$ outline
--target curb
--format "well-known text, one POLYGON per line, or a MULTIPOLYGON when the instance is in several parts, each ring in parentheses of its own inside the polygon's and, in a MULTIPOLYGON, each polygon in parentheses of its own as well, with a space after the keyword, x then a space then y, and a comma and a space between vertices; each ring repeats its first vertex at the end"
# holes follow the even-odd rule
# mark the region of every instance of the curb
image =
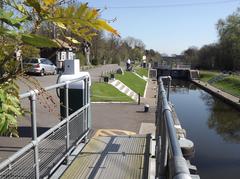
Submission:
POLYGON ((146 94, 148 86, 148 81, 146 81, 146 83, 144 93, 143 97, 145 98, 146 96, 146 94))
POLYGON ((91 102, 91 104, 131 104, 134 102, 91 102))

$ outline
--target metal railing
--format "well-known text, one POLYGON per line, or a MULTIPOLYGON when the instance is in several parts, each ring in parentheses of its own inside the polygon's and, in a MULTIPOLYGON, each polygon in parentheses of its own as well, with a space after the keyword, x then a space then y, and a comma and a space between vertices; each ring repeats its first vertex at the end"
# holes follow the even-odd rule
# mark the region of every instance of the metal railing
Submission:
POLYGON ((58 88, 65 88, 65 102, 66 100, 65 109, 66 117, 61 122, 54 126, 44 133, 38 137, 37 136, 36 97, 40 92, 37 90, 33 90, 27 93, 20 95, 20 99, 29 98, 30 102, 31 116, 31 121, 33 133, 32 140, 29 144, 1 163, 0 164, 0 178, 35 178, 37 179, 46 177, 50 175, 63 161, 68 162, 68 157, 77 144, 81 142, 87 135, 89 131, 90 125, 90 98, 89 85, 90 83, 88 75, 80 78, 68 81, 61 83, 45 88, 46 91, 52 90, 58 88), (79 81, 84 81, 83 96, 83 106, 70 115, 69 114, 69 96, 68 89, 70 84, 79 81))
POLYGON ((183 156, 178 140, 172 114, 172 111, 168 101, 169 101, 169 94, 171 83, 171 76, 166 76, 164 77, 160 77, 158 81, 158 100, 156 114, 156 178, 164 178, 185 179, 189 179, 191 178, 187 163, 183 156), (163 79, 168 80, 168 90, 167 95, 164 88, 163 79))

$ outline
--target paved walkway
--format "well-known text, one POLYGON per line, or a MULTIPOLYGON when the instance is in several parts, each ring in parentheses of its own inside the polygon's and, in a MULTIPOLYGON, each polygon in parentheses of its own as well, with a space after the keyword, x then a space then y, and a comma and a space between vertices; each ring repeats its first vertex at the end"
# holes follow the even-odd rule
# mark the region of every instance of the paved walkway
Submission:
POLYGON ((95 81, 99 81, 99 79, 102 73, 108 73, 112 71, 115 71, 120 67, 116 64, 108 64, 106 65, 98 66, 98 67, 87 70, 85 71, 88 71, 90 73, 91 79, 91 80, 95 82, 95 81))
MULTIPOLYGON (((31 141, 32 134, 31 121, 30 112, 22 118, 18 119, 19 131, 20 138, 0 137, 0 162, 4 160, 16 152, 27 144, 31 141)), ((60 116, 60 102, 55 90, 53 90, 48 93, 54 100, 56 106, 48 102, 47 105, 44 103, 46 96, 39 96, 38 99, 40 99, 42 104, 37 101, 37 117, 38 135, 40 135, 59 122, 60 116)), ((104 65, 93 68, 88 70, 92 78, 92 81, 98 81, 102 73, 103 72, 115 70, 119 68, 119 66, 115 64, 110 64, 108 65, 104 65)), ((33 76, 35 82, 37 82, 42 86, 40 87, 46 87, 51 85, 56 84, 57 79, 57 75, 42 76, 44 77, 37 76, 33 76)), ((36 89, 36 83, 30 88, 26 84, 19 80, 18 82, 20 89, 20 93, 25 93, 31 88, 36 89)), ((28 98, 20 101, 26 110, 30 111, 30 108, 28 98)))
POLYGON ((67 168, 66 173, 62 174, 66 167, 64 167, 57 171, 52 178, 57 178, 61 176, 61 178, 80 178, 82 177, 87 178, 90 176, 96 178, 147 178, 142 176, 147 174, 144 168, 149 165, 147 164, 148 158, 144 157, 149 154, 149 148, 144 148, 149 146, 149 140, 145 140, 147 139, 145 134, 154 134, 155 130, 155 114, 156 108, 155 104, 156 98, 155 99, 156 91, 156 81, 149 80, 146 93, 146 98, 142 99, 142 103, 139 105, 135 103, 96 103, 92 104, 92 121, 93 137, 80 154, 76 158, 71 165, 67 168), (149 112, 144 112, 144 106, 146 102, 150 105, 149 112), (136 138, 140 140, 139 135, 141 135, 142 145, 137 143, 141 141, 135 141, 136 138), (133 152, 136 150, 143 150, 140 152, 133 152), (126 137, 126 135, 131 135, 131 137, 126 137))
MULTIPOLYGON (((130 132, 138 134, 140 132, 141 134, 152 133, 156 130, 154 129, 155 115, 155 102, 156 82, 149 80, 146 94, 146 98, 142 100, 142 105, 132 104, 92 104, 92 114, 93 128, 94 134, 99 129, 117 129, 130 132), (145 113, 144 110, 144 104, 148 103, 150 106, 149 112, 145 113)), ((0 137, 0 162, 4 160, 10 156, 28 143, 31 139, 31 125, 29 113, 25 118, 19 119, 20 133, 20 138, 0 137)), ((39 135, 47 130, 51 127, 59 122, 59 105, 56 106, 52 112, 49 112, 47 108, 44 107, 38 103, 37 106, 37 119, 38 133, 39 135)), ((99 81, 99 76, 103 73, 101 72, 115 70, 119 67, 116 65, 106 65, 89 70, 93 81, 99 81)), ((56 83, 57 75, 53 76, 35 77, 43 87, 45 87, 56 83)), ((20 88, 22 93, 29 89, 22 83, 19 83, 20 88)), ((54 91, 52 91, 51 94, 55 99, 57 104, 59 104, 59 100, 54 91)), ((27 108, 29 104, 27 100, 22 104, 27 108)))

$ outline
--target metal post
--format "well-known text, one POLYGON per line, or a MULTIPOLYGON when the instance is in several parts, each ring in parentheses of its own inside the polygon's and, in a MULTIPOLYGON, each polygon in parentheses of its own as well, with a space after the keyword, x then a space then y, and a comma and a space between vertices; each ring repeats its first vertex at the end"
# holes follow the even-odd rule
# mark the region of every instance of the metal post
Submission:
POLYGON ((88 77, 88 86, 87 84, 88 90, 88 94, 87 98, 88 96, 88 101, 89 107, 87 108, 88 110, 88 129, 92 128, 91 127, 91 106, 90 91, 90 80, 88 77))
MULTIPOLYGON (((66 82, 65 89, 65 104, 66 102, 65 106, 66 104, 65 108, 66 118, 70 117, 69 116, 69 82, 66 82)), ((67 120, 66 125, 66 131, 67 129, 66 134, 67 132, 66 137, 66 150, 67 152, 70 146, 70 135, 69 124, 69 120, 67 120)), ((68 164, 69 160, 67 155, 66 160, 66 164, 68 164)))
POLYGON ((170 101, 169 97, 170 99, 170 93, 171 81, 171 77, 167 78, 169 79, 168 84, 168 90, 167 97, 168 101, 170 101))
POLYGON ((38 147, 37 132, 36 115, 36 93, 33 91, 31 91, 30 101, 31 109, 31 118, 32 132, 33 136, 32 134, 32 139, 35 144, 34 147, 34 155, 35 171, 35 178, 38 179, 40 178, 39 165, 39 154, 38 147))
POLYGON ((161 123, 160 118, 161 103, 160 101, 161 97, 160 95, 161 91, 160 89, 160 85, 159 83, 158 94, 157 107, 155 117, 156 117, 155 120, 156 131, 155 134, 156 144, 155 148, 156 164, 155 171, 156 169, 156 176, 154 177, 158 178, 159 174, 159 166, 158 164, 160 160, 160 121, 161 123))
MULTIPOLYGON (((87 103, 87 87, 88 83, 87 82, 87 78, 85 78, 84 81, 84 96, 83 94, 84 98, 84 102, 83 105, 84 107, 87 103)), ((85 109, 84 112, 84 116, 83 120, 85 121, 83 121, 84 125, 84 132, 87 128, 87 109, 85 109)))
POLYGON ((164 110, 161 116, 161 130, 160 128, 161 134, 161 153, 160 160, 159 173, 161 177, 165 176, 166 174, 166 170, 168 154, 168 137, 166 125, 166 121, 164 113, 165 113, 164 110))
POLYGON ((141 97, 140 99, 140 93, 138 93, 138 105, 140 105, 140 101, 141 97))
MULTIPOLYGON (((89 102, 89 80, 90 79, 86 78, 86 84, 87 82, 86 87, 86 104, 90 103, 89 102)), ((86 124, 86 130, 88 130, 89 126, 88 127, 89 121, 88 122, 89 118, 88 120, 89 114, 89 107, 87 107, 86 111, 87 115, 86 113, 86 120, 85 118, 86 124)))

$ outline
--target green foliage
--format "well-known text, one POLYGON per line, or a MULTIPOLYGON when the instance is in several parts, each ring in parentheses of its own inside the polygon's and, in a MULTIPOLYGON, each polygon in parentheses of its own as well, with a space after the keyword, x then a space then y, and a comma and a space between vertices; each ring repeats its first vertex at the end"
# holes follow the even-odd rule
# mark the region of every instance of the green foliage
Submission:
POLYGON ((192 49, 190 48, 183 52, 186 58, 191 62, 193 67, 197 67, 202 69, 206 69, 229 70, 240 70, 240 35, 239 37, 240 29, 240 9, 237 9, 234 13, 230 15, 225 19, 220 19, 216 26, 218 31, 219 37, 219 42, 214 44, 206 45, 198 50, 194 48, 194 53, 189 53, 192 49))
POLYGON ((235 76, 236 75, 232 76, 229 76, 213 84, 214 86, 228 93, 234 95, 232 96, 240 97, 240 76, 235 76))
POLYGON ((17 85, 12 81, 14 80, 10 80, 2 84, 0 84, 0 129, 0 135, 11 136, 18 136, 17 129, 17 122, 16 117, 19 116, 23 115, 23 111, 20 105, 19 99, 18 96, 18 92, 19 90, 17 85))
POLYGON ((201 80, 206 82, 215 77, 219 75, 219 73, 218 72, 206 71, 200 71, 200 78, 201 80))
POLYGON ((77 51, 79 52, 76 52, 76 59, 80 59, 80 66, 85 66, 86 64, 86 59, 85 54, 84 56, 81 52, 77 51))
POLYGON ((124 94, 119 91, 111 85, 106 83, 93 83, 91 89, 92 90, 91 92, 92 96, 91 97, 92 101, 97 102, 113 102, 111 101, 118 102, 132 102, 133 100, 131 98, 124 94))
POLYGON ((92 59, 92 65, 96 65, 95 66, 99 64, 99 60, 97 58, 93 58, 95 59, 92 59))
POLYGON ((58 47, 58 44, 55 42, 51 40, 46 37, 34 34, 22 34, 21 37, 23 39, 21 39, 24 44, 32 45, 32 46, 41 48, 42 47, 58 47))
POLYGON ((23 59, 27 58, 36 57, 34 58, 39 57, 41 56, 39 56, 40 52, 40 49, 29 45, 24 45, 23 47, 22 45, 21 51, 22 49, 22 53, 23 59))
MULTIPOLYGON (((80 39, 84 39, 88 41, 95 35, 97 30, 106 30, 118 36, 118 32, 113 28, 104 20, 100 18, 100 11, 94 8, 88 7, 87 3, 83 4, 77 4, 70 6, 60 6, 57 4, 61 1, 55 0, 24 0, 20 1, 16 0, 3 0, 4 8, 0 8, 0 20, 3 25, 0 26, 0 104, 0 135, 6 135, 17 136, 17 124, 16 117, 22 115, 23 111, 20 105, 18 94, 19 89, 13 81, 22 75, 19 62, 14 56, 16 49, 20 49, 24 52, 33 49, 35 54, 37 52, 36 48, 47 47, 58 47, 59 45, 52 39, 43 35, 40 35, 40 28, 44 23, 54 25, 58 28, 62 38, 73 43, 78 42, 73 37, 69 38, 69 34, 76 36, 80 39)), ((28 53, 24 53, 24 57, 26 57, 28 53)))
POLYGON ((138 76, 131 72, 127 72, 127 71, 123 74, 125 75, 116 75, 116 79, 120 80, 123 83, 135 92, 140 94, 142 97, 144 94, 145 87, 146 85, 146 81, 138 77, 138 76))
MULTIPOLYGON (((230 94, 237 97, 240 97, 240 76, 238 75, 227 75, 227 74, 223 77, 225 78, 221 78, 218 80, 212 80, 214 81, 210 84, 217 88, 230 94)), ((210 81, 218 76, 222 75, 222 73, 213 71, 200 71, 200 77, 201 81, 207 82, 210 81)))

